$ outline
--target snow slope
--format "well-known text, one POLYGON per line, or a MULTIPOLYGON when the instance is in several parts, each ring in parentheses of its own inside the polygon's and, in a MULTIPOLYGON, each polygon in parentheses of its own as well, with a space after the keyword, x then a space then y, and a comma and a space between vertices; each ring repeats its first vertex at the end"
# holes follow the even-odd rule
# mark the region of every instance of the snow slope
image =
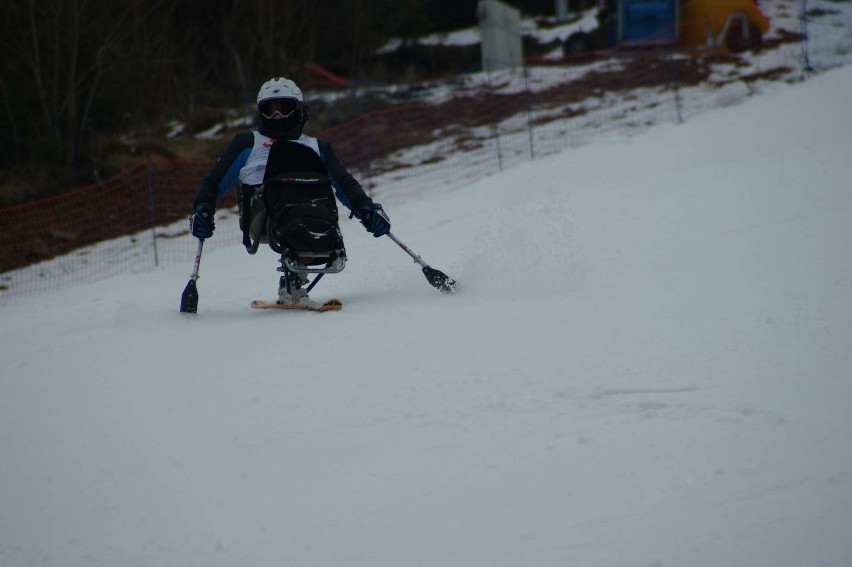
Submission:
POLYGON ((434 265, 465 283, 464 293, 445 297, 429 287, 416 265, 387 239, 375 240, 350 220, 343 227, 351 260, 344 273, 324 279, 313 295, 338 295, 347 302, 342 313, 252 312, 249 300, 275 294, 275 257, 269 252, 251 258, 239 247, 211 252, 202 259, 198 317, 176 313, 190 266, 108 280, 18 302, 0 309, 0 566, 49 566, 464 566, 847 566, 852 564, 852 416, 852 283, 850 159, 852 68, 842 68, 761 97, 627 140, 616 138, 528 163, 464 188, 389 209, 396 234, 434 265))

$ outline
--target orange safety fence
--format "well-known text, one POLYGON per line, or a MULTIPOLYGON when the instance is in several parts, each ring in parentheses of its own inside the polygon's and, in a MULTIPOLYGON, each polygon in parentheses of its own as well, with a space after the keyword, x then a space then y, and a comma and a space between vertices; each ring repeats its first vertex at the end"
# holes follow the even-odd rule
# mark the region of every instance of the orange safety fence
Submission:
POLYGON ((150 227, 169 223, 187 215, 188 203, 192 202, 198 183, 213 162, 151 159, 118 174, 100 183, 36 201, 0 209, 0 273, 62 254, 79 247, 127 234, 132 234, 150 227))

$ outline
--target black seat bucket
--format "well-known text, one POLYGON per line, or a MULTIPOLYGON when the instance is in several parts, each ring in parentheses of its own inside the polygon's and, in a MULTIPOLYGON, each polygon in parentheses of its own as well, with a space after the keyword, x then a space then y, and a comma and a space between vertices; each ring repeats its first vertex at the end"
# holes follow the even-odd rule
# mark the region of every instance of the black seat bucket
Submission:
POLYGON ((269 247, 291 260, 289 267, 295 271, 325 272, 340 271, 345 261, 345 250, 338 224, 338 211, 330 179, 318 155, 306 146, 291 141, 277 141, 272 146, 264 179, 263 196, 267 213, 266 228, 269 247), (327 269, 309 269, 309 267, 327 265, 327 269))

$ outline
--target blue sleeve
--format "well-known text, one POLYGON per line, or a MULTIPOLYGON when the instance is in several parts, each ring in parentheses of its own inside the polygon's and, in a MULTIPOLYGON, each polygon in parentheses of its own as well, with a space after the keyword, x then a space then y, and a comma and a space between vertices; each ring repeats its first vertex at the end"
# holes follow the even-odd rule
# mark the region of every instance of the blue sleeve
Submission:
POLYGON ((371 200, 362 187, 341 162, 337 155, 327 140, 317 139, 320 151, 320 156, 329 174, 337 199, 351 211, 371 200))
POLYGON ((342 190, 340 186, 336 181, 333 176, 330 176, 331 182, 336 196, 339 201, 351 211, 354 207, 349 199, 342 190))
POLYGON ((251 131, 238 134, 231 142, 211 170, 204 178, 194 203, 194 207, 201 203, 206 203, 215 206, 228 190, 236 184, 240 170, 245 164, 254 145, 254 135, 251 131))
POLYGON ((251 152, 251 148, 247 148, 240 152, 225 173, 218 185, 218 191, 216 200, 217 204, 229 190, 236 185, 240 171, 247 161, 248 157, 251 152))

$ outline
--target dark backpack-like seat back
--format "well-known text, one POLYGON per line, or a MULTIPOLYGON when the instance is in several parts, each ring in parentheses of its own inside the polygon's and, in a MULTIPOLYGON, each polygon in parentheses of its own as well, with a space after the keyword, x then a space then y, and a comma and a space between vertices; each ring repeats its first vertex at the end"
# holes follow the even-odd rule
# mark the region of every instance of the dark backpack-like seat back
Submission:
POLYGON ((270 247, 281 255, 288 249, 296 260, 308 265, 325 264, 343 252, 343 244, 338 225, 338 212, 333 190, 326 168, 317 154, 309 148, 301 144, 289 141, 276 141, 271 148, 264 179, 264 190, 263 195, 268 216, 267 225, 267 235, 270 247))

